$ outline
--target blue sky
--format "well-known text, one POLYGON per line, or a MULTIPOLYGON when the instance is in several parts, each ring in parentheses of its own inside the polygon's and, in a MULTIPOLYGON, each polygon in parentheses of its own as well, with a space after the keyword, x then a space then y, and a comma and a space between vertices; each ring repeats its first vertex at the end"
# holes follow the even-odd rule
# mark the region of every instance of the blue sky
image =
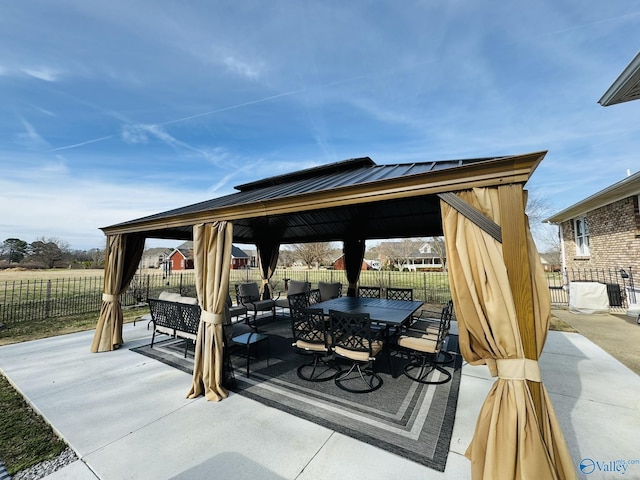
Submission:
POLYGON ((640 5, 634 0, 595 2, 554 0, 498 2, 490 1, 266 1, 62 0, 0 2, 0 241, 13 236, 31 242, 42 236, 60 238, 76 249, 105 247, 100 227, 231 193, 236 184, 363 155, 384 164, 550 151, 528 184, 531 191, 545 199, 555 213, 640 169, 640 101, 603 108, 596 102, 640 49, 640 5))

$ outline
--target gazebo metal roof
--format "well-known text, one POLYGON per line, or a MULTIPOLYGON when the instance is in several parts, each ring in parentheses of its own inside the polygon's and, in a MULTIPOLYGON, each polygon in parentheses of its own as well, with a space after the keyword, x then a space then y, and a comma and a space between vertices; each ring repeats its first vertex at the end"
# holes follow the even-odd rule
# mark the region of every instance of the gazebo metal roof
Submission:
POLYGON ((281 244, 343 240, 347 238, 378 239, 442 235, 442 229, 438 194, 476 187, 526 182, 546 153, 545 151, 521 155, 435 161, 415 163, 378 165, 367 157, 352 159, 239 185, 236 193, 102 228, 105 234, 137 233, 153 238, 191 240, 193 224, 227 219, 234 222, 234 242, 250 244, 266 236, 279 239, 281 244))

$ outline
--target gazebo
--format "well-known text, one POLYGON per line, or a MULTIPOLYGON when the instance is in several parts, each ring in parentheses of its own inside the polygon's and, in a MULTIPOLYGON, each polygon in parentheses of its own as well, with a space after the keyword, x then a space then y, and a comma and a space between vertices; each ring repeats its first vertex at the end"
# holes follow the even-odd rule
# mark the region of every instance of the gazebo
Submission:
POLYGON ((367 157, 347 160, 240 185, 234 194, 102 228, 107 237, 107 256, 102 309, 91 349, 95 352, 117 349, 122 343, 122 314, 118 299, 127 286, 143 253, 145 238, 193 240, 197 294, 202 313, 196 348, 190 397, 204 394, 208 400, 221 400, 228 395, 222 384, 222 325, 228 312, 225 301, 229 286, 229 266, 232 242, 257 245, 264 295, 269 295, 268 282, 275 269, 280 245, 290 243, 343 241, 349 295, 355 295, 366 239, 445 236, 451 291, 457 317, 461 352, 469 364, 485 364, 497 379, 480 412, 473 441, 466 454, 471 460, 473 478, 577 478, 552 406, 543 384, 537 362, 545 343, 550 314, 549 294, 542 266, 529 230, 525 213, 526 193, 524 186, 547 152, 537 152, 520 155, 386 165, 378 165, 367 157))

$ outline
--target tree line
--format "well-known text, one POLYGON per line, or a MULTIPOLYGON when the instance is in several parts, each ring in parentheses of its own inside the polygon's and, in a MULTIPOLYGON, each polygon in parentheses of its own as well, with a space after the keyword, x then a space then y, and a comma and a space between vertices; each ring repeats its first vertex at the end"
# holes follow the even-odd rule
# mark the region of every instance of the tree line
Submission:
POLYGON ((41 237, 30 243, 17 238, 9 238, 0 243, 0 268, 6 268, 20 266, 31 268, 104 268, 105 256, 105 250, 96 248, 88 250, 74 250, 70 248, 68 243, 58 238, 47 238, 41 237))

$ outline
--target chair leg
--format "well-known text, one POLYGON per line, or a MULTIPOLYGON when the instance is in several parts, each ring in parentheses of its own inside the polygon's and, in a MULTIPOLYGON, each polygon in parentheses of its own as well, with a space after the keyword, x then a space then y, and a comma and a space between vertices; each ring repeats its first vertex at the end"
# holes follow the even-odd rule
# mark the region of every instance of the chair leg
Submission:
POLYGON ((449 352, 445 351, 441 351, 436 358, 431 361, 434 364, 443 365, 450 364, 454 359, 453 355, 449 352))
POLYGON ((315 382, 322 382, 332 380, 341 371, 336 365, 332 365, 323 359, 325 358, 318 355, 313 355, 313 361, 299 366, 297 372, 298 377, 304 380, 315 382))
POLYGON ((374 372, 372 366, 370 365, 363 369, 361 363, 354 362, 348 371, 341 371, 336 374, 334 381, 337 386, 343 390, 353 393, 368 393, 377 390, 382 386, 383 382, 382 378, 378 374, 374 372), (361 379, 368 387, 359 389, 347 386, 345 382, 361 379), (352 374, 357 373, 357 375, 352 374))
POLYGON ((404 375, 414 381, 425 384, 444 384, 451 380, 452 374, 446 370, 429 358, 428 354, 422 355, 414 355, 412 360, 404 368, 404 375), (429 380, 427 379, 434 370, 436 370, 445 376, 444 378, 439 380, 429 380), (417 374, 413 372, 418 370, 417 374))

